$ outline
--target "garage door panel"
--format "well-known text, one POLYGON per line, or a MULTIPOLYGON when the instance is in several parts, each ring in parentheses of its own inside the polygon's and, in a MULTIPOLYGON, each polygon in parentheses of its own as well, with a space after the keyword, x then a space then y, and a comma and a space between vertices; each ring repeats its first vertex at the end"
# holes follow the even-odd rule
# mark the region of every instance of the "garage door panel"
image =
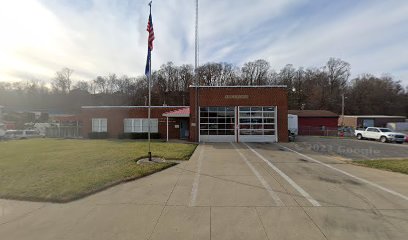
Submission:
POLYGON ((243 142, 277 142, 275 121, 276 115, 276 107, 272 106, 266 107, 242 107, 238 107, 239 115, 239 132, 238 141, 243 142))
POLYGON ((200 141, 203 142, 236 142, 235 135, 201 135, 200 137, 200 141))
POLYGON ((200 142, 236 142, 235 131, 235 107, 200 107, 200 142))
POLYGON ((242 142, 276 142, 276 136, 274 135, 240 135, 239 137, 239 141, 242 142))

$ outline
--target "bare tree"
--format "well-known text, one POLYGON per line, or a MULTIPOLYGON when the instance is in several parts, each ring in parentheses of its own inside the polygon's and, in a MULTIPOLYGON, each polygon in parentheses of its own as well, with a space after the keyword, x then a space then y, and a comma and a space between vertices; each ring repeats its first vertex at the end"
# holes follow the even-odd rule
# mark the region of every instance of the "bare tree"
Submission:
POLYGON ((107 82, 106 78, 105 78, 101 76, 97 76, 97 78, 93 80, 93 82, 95 85, 96 91, 99 93, 107 93, 107 82))
POLYGON ((248 62, 243 65, 242 70, 242 78, 247 84, 248 85, 264 85, 268 83, 268 73, 270 66, 270 64, 266 61, 262 59, 260 59, 253 62, 248 62))
POLYGON ((74 84, 73 89, 77 89, 82 91, 85 92, 91 92, 91 90, 90 83, 86 81, 79 81, 74 84))
POLYGON ((71 76, 73 72, 73 70, 68 68, 64 68, 61 70, 56 72, 56 75, 52 82, 53 89, 58 92, 64 93, 67 94, 71 90, 71 86, 72 82, 71 76))

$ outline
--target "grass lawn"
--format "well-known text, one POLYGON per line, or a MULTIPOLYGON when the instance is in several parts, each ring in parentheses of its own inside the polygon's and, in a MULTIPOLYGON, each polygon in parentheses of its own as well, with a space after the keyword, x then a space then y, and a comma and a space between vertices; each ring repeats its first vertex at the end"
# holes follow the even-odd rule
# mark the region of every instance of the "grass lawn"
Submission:
MULTIPOLYGON (((0 141, 0 198, 58 202, 65 202, 85 196, 118 183, 148 175, 174 165, 174 163, 166 163, 147 165, 139 165, 134 161, 147 155, 147 142, 109 140, 68 140, 46 139, 31 139, 28 140, 0 141)), ((174 160, 187 160, 194 151, 197 145, 191 144, 152 142, 152 155, 174 160)))
POLYGON ((360 165, 361 165, 373 168, 389 170, 389 171, 398 172, 406 174, 408 174, 408 159, 403 159, 401 160, 367 160, 354 162, 355 164, 360 165))

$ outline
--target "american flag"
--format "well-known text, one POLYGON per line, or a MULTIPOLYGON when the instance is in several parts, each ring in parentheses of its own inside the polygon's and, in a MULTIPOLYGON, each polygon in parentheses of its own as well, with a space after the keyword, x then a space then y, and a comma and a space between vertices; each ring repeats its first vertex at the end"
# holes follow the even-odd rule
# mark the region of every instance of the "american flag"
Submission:
POLYGON ((147 31, 149 32, 148 43, 149 50, 152 51, 153 49, 153 40, 155 39, 153 25, 151 13, 150 13, 148 22, 147 27, 147 31))

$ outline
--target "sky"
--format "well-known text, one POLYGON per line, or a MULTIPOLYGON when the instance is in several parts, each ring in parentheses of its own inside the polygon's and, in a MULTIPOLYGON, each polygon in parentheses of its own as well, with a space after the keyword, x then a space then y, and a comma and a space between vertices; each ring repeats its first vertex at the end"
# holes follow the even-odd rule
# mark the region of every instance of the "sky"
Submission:
MULTIPOLYGON (((199 0, 199 58, 200 64, 208 62, 228 62, 239 66, 246 62, 258 59, 264 59, 270 62, 272 68, 277 71, 287 64, 292 64, 296 67, 321 67, 332 57, 339 58, 351 64, 353 77, 366 73, 371 73, 376 75, 389 74, 407 86, 408 82, 408 1, 404 0, 272 0, 224 0, 220 1, 208 0, 199 0)), ((147 38, 148 0, 5 0, 0 2, 0 81, 16 81, 38 79, 49 81, 55 76, 55 72, 65 67, 73 69, 73 80, 91 80, 100 75, 104 76, 114 72, 118 75, 138 76, 144 73, 147 50, 147 38)), ((186 64, 194 64, 194 40, 195 0, 154 0, 152 12, 155 34, 154 49, 152 53, 152 69, 157 69, 164 63, 171 61, 177 65, 186 64)))

